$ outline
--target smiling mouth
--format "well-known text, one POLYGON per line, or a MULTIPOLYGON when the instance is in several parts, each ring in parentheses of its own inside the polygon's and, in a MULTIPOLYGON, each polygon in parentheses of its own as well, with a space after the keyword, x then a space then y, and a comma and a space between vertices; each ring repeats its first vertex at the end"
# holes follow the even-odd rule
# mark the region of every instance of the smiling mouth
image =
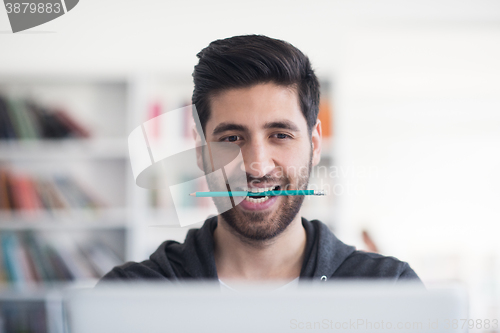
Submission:
MULTIPOLYGON (((278 191, 282 188, 278 185, 275 186, 262 188, 250 188, 249 187, 248 192, 254 193, 258 193, 270 191, 278 191)), ((246 200, 253 203, 261 203, 267 201, 270 197, 271 196, 267 196, 261 195, 263 196, 249 196, 245 197, 245 201, 246 200)))

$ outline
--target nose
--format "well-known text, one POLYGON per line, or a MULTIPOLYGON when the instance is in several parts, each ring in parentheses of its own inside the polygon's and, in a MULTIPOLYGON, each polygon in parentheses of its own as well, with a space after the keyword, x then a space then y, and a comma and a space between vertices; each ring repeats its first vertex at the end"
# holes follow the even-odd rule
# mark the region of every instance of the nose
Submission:
POLYGON ((263 177, 272 171, 276 166, 270 149, 266 146, 264 142, 248 142, 242 149, 242 154, 244 162, 242 166, 247 174, 255 178, 259 178, 263 177))

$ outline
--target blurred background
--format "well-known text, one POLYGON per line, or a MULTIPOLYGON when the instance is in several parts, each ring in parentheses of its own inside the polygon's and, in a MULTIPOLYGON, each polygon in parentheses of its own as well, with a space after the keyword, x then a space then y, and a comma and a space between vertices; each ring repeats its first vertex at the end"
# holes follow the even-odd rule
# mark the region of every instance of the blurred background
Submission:
MULTIPOLYGON (((197 63, 196 54, 213 40, 244 34, 261 34, 288 41, 308 55, 322 84, 321 118, 325 135, 322 163, 313 171, 311 182, 328 190, 329 197, 306 199, 302 216, 325 221, 341 240, 363 250, 394 256, 408 262, 426 284, 460 282, 469 289, 471 318, 498 318, 500 287, 500 153, 500 1, 394 1, 210 1, 168 1, 82 0, 72 11, 52 22, 12 35, 6 11, 0 10, 0 282, 19 287, 68 281, 91 285, 113 266, 128 260, 143 261, 166 239, 183 240, 187 230, 171 224, 173 211, 164 190, 145 190, 135 185, 128 157, 127 136, 136 126, 162 113, 190 104, 193 66, 197 63)), ((26 312, 50 332, 61 327, 50 318, 51 311, 60 311, 41 296, 22 309, 11 302, 0 302, 5 325, 25 325, 26 312)), ((173 128, 158 128, 178 141, 188 136, 186 119, 181 119, 173 128)))

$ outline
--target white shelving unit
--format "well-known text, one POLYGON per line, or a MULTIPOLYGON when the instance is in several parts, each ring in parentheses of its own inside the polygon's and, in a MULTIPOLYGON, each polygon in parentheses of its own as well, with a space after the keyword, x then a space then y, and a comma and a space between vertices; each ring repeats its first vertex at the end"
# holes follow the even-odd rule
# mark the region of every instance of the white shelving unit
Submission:
MULTIPOLYGON (((147 259, 152 252, 164 241, 168 239, 183 241, 188 228, 181 228, 175 224, 176 218, 175 212, 169 207, 160 208, 152 207, 151 202, 153 196, 157 196, 167 189, 157 190, 149 190, 141 188, 133 184, 129 193, 129 199, 133 223, 131 229, 129 243, 132 249, 130 258, 135 261, 141 261, 147 259)), ((172 76, 164 74, 155 76, 149 75, 137 76, 130 78, 130 92, 128 101, 131 112, 128 122, 130 131, 151 118, 152 108, 157 107, 160 113, 171 111, 191 103, 191 97, 193 89, 192 77, 188 73, 184 76, 172 76)), ((133 177, 130 173, 130 178, 133 182, 133 177)))
MULTIPOLYGON (((93 209, 63 209, 48 211, 42 210, 26 212, 12 211, 0 211, 0 233, 33 234, 45 237, 66 237, 83 242, 101 241, 123 261, 132 259, 134 249, 133 224, 130 192, 134 190, 127 147, 128 123, 130 118, 129 97, 130 80, 126 78, 115 78, 68 76, 61 77, 43 76, 2 76, 0 78, 0 95, 10 98, 29 98, 37 104, 51 108, 60 107, 91 131, 91 137, 87 139, 0 140, 0 167, 31 176, 50 176, 57 173, 72 176, 103 204, 105 208, 93 209)), ((45 314, 45 322, 37 323, 46 326, 47 332, 62 332, 64 328, 60 289, 68 284, 55 284, 51 282, 36 289, 10 289, 8 285, 3 285, 0 294, 0 308, 10 309, 10 317, 19 311, 20 316, 26 315, 26 308, 45 314)), ((92 279, 82 279, 71 282, 71 285, 91 287, 98 281, 92 279)))
POLYGON ((130 226, 128 192, 131 188, 127 143, 126 139, 128 111, 127 106, 129 80, 121 78, 104 78, 69 76, 52 77, 46 76, 0 76, 0 95, 9 98, 26 98, 43 107, 63 109, 91 132, 90 139, 60 139, 0 140, 0 166, 11 171, 32 176, 49 177, 55 174, 69 175, 79 182, 95 197, 104 204, 104 208, 92 210, 84 209, 62 209, 50 211, 38 210, 28 212, 18 211, 0 211, 0 232, 31 232, 43 234, 62 233, 71 237, 96 238, 108 245, 122 261, 129 260, 131 247, 127 243, 130 226))
POLYGON ((30 161, 35 162, 38 160, 50 160, 54 161, 61 160, 70 160, 74 161, 89 160, 103 160, 124 159, 128 159, 128 152, 126 142, 123 138, 115 139, 70 139, 58 140, 54 139, 48 140, 27 140, 14 142, 0 141, 0 155, 2 160, 15 161, 30 161))

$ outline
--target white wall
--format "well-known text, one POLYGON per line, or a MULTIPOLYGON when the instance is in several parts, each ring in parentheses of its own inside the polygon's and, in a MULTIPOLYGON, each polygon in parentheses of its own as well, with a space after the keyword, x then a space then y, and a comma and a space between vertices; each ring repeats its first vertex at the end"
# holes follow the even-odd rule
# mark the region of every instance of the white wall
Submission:
POLYGON ((435 21, 442 25, 443 20, 490 22, 493 26, 498 23, 500 8, 498 1, 444 1, 422 0, 400 1, 343 0, 339 1, 276 1, 260 0, 249 2, 238 2, 225 0, 205 1, 196 0, 176 1, 154 0, 81 0, 77 7, 64 16, 28 31, 11 35, 6 11, 0 8, 0 72, 42 72, 120 73, 139 70, 191 72, 196 60, 195 54, 213 40, 239 34, 261 33, 290 41, 310 55, 316 67, 323 72, 331 71, 339 66, 337 36, 344 34, 339 21, 360 22, 394 20, 404 21, 412 20, 417 27, 423 21, 435 21))

